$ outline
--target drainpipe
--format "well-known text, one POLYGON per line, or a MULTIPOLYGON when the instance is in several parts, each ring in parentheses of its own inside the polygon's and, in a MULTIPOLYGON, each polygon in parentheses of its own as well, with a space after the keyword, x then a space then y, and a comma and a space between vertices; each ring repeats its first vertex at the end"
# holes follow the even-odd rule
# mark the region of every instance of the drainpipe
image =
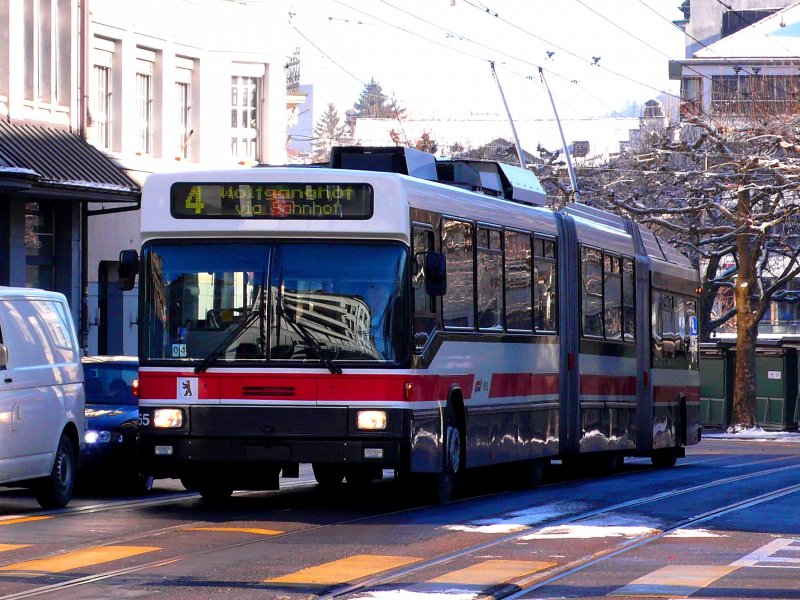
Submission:
MULTIPOLYGON (((79 0, 79 62, 78 66, 79 94, 79 132, 82 139, 87 140, 88 101, 89 87, 89 49, 90 45, 89 32, 89 15, 88 0, 79 0)), ((88 202, 81 202, 79 206, 80 214, 80 288, 81 300, 80 323, 80 346, 85 355, 88 351, 89 327, 88 304, 88 202)))

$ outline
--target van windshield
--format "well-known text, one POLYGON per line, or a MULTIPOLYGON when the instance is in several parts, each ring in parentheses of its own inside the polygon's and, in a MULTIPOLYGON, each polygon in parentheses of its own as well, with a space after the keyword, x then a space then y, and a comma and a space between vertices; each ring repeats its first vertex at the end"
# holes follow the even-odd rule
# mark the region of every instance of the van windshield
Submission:
POLYGON ((398 363, 409 355, 408 306, 406 286, 407 250, 401 245, 388 243, 300 242, 214 242, 195 244, 158 242, 144 247, 144 314, 142 333, 142 358, 146 360, 190 361, 207 367, 236 363, 262 364, 276 361, 338 370, 340 364, 398 363))

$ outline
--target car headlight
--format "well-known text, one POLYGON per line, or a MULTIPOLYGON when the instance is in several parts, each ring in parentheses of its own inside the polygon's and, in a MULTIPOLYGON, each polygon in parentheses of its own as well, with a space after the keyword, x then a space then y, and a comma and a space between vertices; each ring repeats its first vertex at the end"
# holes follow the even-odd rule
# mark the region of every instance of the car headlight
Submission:
POLYGON ((162 409, 154 409, 152 416, 152 423, 155 428, 179 428, 183 426, 183 414, 182 410, 178 409, 160 408, 162 409))
POLYGON ((103 443, 120 443, 124 440, 121 432, 102 430, 87 430, 84 435, 84 443, 91 445, 103 443))
POLYGON ((362 410, 357 412, 357 428, 363 430, 384 430, 387 426, 387 413, 383 410, 362 410))

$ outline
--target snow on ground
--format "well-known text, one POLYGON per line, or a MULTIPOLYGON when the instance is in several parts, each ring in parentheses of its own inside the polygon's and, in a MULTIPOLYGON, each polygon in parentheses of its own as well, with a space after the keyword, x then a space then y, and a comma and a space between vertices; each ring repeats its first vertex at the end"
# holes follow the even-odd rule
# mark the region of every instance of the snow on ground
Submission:
POLYGON ((607 515, 583 520, 578 523, 546 527, 535 533, 519 538, 523 540, 544 539, 560 539, 564 538, 581 539, 612 537, 626 537, 631 538, 647 534, 659 533, 662 523, 642 516, 607 515))
POLYGON ((533 507, 518 511, 511 512, 496 518, 476 520, 466 524, 447 525, 443 528, 454 531, 460 531, 497 534, 498 533, 511 533, 523 530, 533 525, 577 511, 583 510, 586 506, 576 503, 557 503, 533 507))
POLYGON ((740 426, 733 426, 724 431, 718 430, 708 430, 704 429, 702 435, 703 439, 718 439, 748 441, 800 442, 800 433, 796 432, 778 431, 767 431, 759 427, 749 428, 744 428, 740 426))
POLYGON ((704 529, 678 529, 667 534, 663 537, 676 538, 704 538, 723 537, 727 537, 729 536, 704 529))

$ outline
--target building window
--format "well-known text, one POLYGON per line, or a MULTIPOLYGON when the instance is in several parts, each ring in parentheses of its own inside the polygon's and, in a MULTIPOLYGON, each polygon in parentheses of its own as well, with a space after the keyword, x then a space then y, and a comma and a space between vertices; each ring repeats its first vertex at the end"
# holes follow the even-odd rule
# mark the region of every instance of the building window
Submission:
POLYGON ((95 65, 93 70, 94 78, 94 88, 92 97, 91 116, 91 122, 94 129, 94 135, 97 144, 103 148, 107 149, 111 149, 112 140, 111 129, 111 66, 95 65))
POLYGON ((258 132, 259 116, 258 109, 260 98, 259 91, 262 79, 258 77, 240 76, 232 76, 231 81, 231 148, 232 156, 241 160, 256 160, 258 156, 258 132))
POLYGON ((800 89, 800 77, 793 75, 761 75, 759 67, 748 68, 747 74, 739 74, 731 76, 713 76, 711 87, 711 109, 716 114, 759 116, 792 113, 797 111, 800 89))
POLYGON ((191 128, 190 109, 190 83, 176 82, 176 88, 178 99, 177 108, 178 106, 178 131, 179 135, 178 142, 178 156, 182 158, 188 158, 190 154, 189 150, 190 136, 192 132, 191 128))
POLYGON ((176 70, 175 89, 177 101, 175 105, 177 110, 177 127, 175 141, 175 156, 181 158, 192 158, 191 138, 193 134, 192 103, 192 84, 194 68, 194 63, 193 59, 177 57, 179 65, 176 70))
POLYGON ((699 77, 686 77, 681 80, 681 98, 680 109, 681 115, 689 117, 694 116, 699 116, 702 112, 702 98, 703 80, 699 77))
POLYGON ((137 125, 136 150, 138 154, 152 155, 153 133, 153 62, 138 59, 137 62, 136 85, 137 125))
POLYGON ((26 268, 25 283, 26 287, 55 290, 55 228, 54 209, 49 203, 33 202, 25 202, 25 242, 26 268))

